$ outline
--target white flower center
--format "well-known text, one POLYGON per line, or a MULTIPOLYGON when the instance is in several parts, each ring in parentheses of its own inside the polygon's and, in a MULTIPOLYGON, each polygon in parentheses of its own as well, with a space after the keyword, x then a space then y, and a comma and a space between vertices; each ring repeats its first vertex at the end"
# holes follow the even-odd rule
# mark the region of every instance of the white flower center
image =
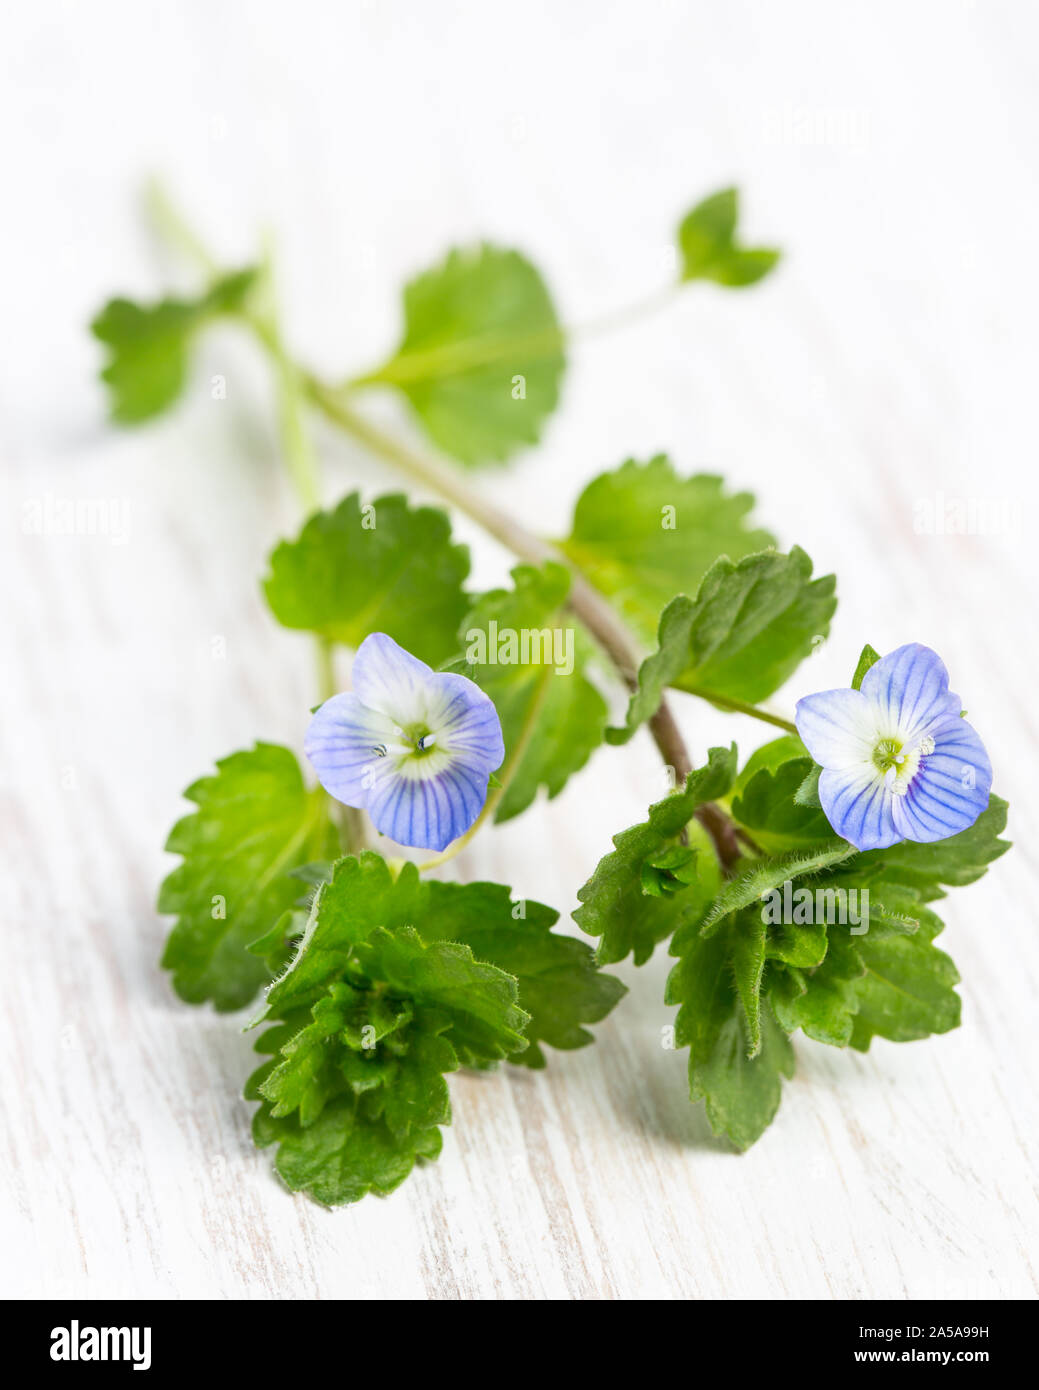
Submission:
POLYGON ((895 796, 905 796, 919 768, 921 759, 934 751, 935 746, 934 739, 928 735, 911 744, 898 736, 880 738, 873 747, 872 760, 877 769, 883 774, 886 785, 895 796))

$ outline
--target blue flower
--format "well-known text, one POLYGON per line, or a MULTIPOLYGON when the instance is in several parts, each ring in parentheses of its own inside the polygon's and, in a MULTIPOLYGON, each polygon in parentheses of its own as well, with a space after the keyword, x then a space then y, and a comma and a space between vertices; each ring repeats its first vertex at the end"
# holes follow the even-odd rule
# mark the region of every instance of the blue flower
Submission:
POLYGON ((438 673, 400 647, 386 634, 374 633, 365 638, 356 652, 352 674, 353 692, 335 695, 316 710, 303 745, 323 787, 342 804, 367 810, 377 830, 403 845, 441 851, 475 822, 487 798, 489 774, 502 764, 504 753, 501 724, 493 702, 472 681, 458 674, 438 673))
POLYGON ((824 812, 836 832, 860 850, 883 848, 903 840, 929 843, 950 837, 970 827, 988 804, 992 775, 990 760, 976 731, 962 718, 960 698, 948 690, 948 672, 935 651, 916 643, 902 646, 876 662, 865 674, 860 690, 840 689, 818 692, 799 701, 794 712, 798 733, 815 761, 822 766, 818 792, 824 812))

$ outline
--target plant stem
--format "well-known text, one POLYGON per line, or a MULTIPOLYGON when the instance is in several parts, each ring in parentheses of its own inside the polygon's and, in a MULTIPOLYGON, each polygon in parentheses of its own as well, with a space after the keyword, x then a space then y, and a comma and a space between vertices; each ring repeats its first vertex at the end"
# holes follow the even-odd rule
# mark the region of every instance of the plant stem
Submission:
POLYGON ((145 185, 144 194, 145 210, 159 236, 189 260, 195 262, 203 273, 212 278, 217 277, 220 267, 205 245, 183 219, 159 182, 153 179, 145 185))
MULTIPOLYGON (((279 424, 283 458, 305 514, 309 514, 320 507, 319 465, 306 425, 305 408, 306 400, 300 371, 286 352, 279 322, 272 241, 269 237, 265 239, 262 261, 262 287, 264 303, 262 310, 249 314, 249 321, 270 352, 275 368, 279 424)), ((337 826, 343 848, 349 853, 358 852, 365 845, 365 826, 361 812, 327 797, 330 812, 337 826)), ((322 703, 337 692, 332 642, 320 636, 315 639, 319 692, 322 703)))
MULTIPOLYGON (((348 389, 331 387, 291 362, 285 350, 273 311, 267 315, 246 312, 243 317, 277 361, 282 404, 283 438, 292 473, 305 507, 316 505, 318 490, 312 456, 303 426, 296 427, 300 393, 305 393, 332 421, 415 480, 458 508, 520 558, 537 565, 551 560, 568 568, 572 576, 568 606, 598 641, 629 689, 636 689, 639 655, 626 625, 605 598, 584 579, 563 554, 471 490, 449 469, 398 442, 355 412, 345 398, 348 389)), ((176 211, 162 189, 153 182, 146 192, 148 208, 158 230, 195 262, 210 278, 218 273, 218 264, 176 211)), ((665 699, 647 726, 666 765, 672 769, 677 783, 684 782, 692 768, 690 756, 665 699)), ((740 855, 734 824, 715 803, 700 806, 694 814, 709 833, 723 868, 730 869, 740 855)), ((617 312, 599 326, 607 328, 647 310, 646 304, 617 312)), ((648 303, 653 308, 675 292, 671 287, 648 303)), ((462 840, 465 844, 484 818, 483 814, 462 840)))
MULTIPOLYGON (((442 465, 415 452, 376 427, 352 408, 341 391, 331 388, 309 375, 303 381, 313 401, 332 421, 422 485, 438 493, 521 558, 536 564, 553 561, 571 569, 571 588, 566 604, 598 641, 630 690, 636 688, 639 656, 626 625, 606 599, 577 572, 563 554, 483 498, 442 465)), ((674 770, 676 785, 683 784, 692 768, 690 756, 665 698, 649 723, 649 730, 666 765, 674 770)), ((741 855, 733 824, 719 807, 709 804, 699 807, 694 815, 710 834, 723 867, 729 869, 741 855)))
POLYGON ((690 684, 677 687, 685 692, 702 699, 725 711, 741 713, 784 730, 792 734, 797 734, 797 727, 793 722, 745 701, 719 694, 690 684))
POLYGON ((266 303, 264 312, 255 316, 255 324, 271 354, 275 369, 278 397, 280 430, 285 460, 302 507, 307 515, 320 506, 317 459, 306 427, 305 416, 305 396, 302 375, 286 351, 280 327, 271 238, 265 238, 262 266, 262 284, 266 303))
POLYGON ((441 853, 417 865, 420 872, 442 865, 450 860, 469 844, 483 825, 491 820, 505 796, 530 744, 547 694, 552 673, 550 667, 545 667, 541 672, 535 692, 518 737, 499 778, 499 784, 490 792, 479 815, 468 831, 454 841, 441 853))

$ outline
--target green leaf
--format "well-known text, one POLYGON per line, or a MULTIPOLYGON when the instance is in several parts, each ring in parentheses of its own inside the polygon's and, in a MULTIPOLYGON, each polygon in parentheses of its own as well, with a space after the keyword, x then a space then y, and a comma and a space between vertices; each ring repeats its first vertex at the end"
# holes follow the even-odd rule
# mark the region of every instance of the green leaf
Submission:
POLYGON ((109 301, 91 323, 92 334, 108 348, 108 361, 100 375, 109 387, 111 418, 123 424, 136 424, 159 414, 179 397, 186 381, 192 340, 197 332, 216 317, 240 309, 256 278, 256 270, 244 269, 227 275, 215 282, 205 294, 193 300, 164 299, 152 305, 142 305, 121 297, 109 301))
POLYGON ((172 971, 176 993, 191 1004, 212 1000, 218 1010, 233 1010, 248 1004, 270 976, 263 959, 245 949, 300 898, 303 886, 289 874, 297 866, 334 851, 334 831, 328 817, 324 792, 306 790, 297 761, 289 749, 262 743, 217 762, 217 774, 197 781, 183 794, 199 808, 173 826, 165 849, 184 856, 184 862, 170 873, 161 886, 157 910, 179 917, 169 936, 162 964, 172 971))
POLYGON ((734 790, 736 794, 741 794, 755 775, 762 770, 775 771, 788 761, 799 758, 808 759, 809 755, 804 745, 796 734, 785 734, 762 745, 751 754, 736 780, 734 790))
POLYGON ((442 1144, 439 1129, 413 1130, 404 1136, 396 1136, 385 1121, 366 1117, 360 1096, 346 1095, 327 1105, 312 1125, 304 1127, 296 1115, 275 1119, 267 1105, 262 1106, 253 1120, 253 1135, 258 1148, 278 1143, 275 1167, 290 1191, 306 1191, 317 1201, 330 1207, 355 1202, 369 1193, 386 1196, 407 1178, 417 1160, 437 1158, 442 1144))
POLYGON ((756 842, 773 852, 786 848, 833 839, 833 831, 819 805, 804 805, 796 799, 812 774, 813 764, 809 757, 798 757, 787 760, 774 769, 762 767, 751 777, 733 801, 732 810, 735 819, 753 832, 756 842))
POLYGON ((747 525, 754 498, 747 492, 728 494, 720 477, 703 473, 684 478, 677 474, 667 457, 660 454, 644 465, 632 460, 590 481, 577 501, 570 538, 560 544, 589 581, 614 602, 630 625, 648 643, 653 643, 661 611, 677 593, 695 594, 705 574, 722 554, 737 559, 775 543, 769 532, 747 525))
MULTIPOLYGON (((804 923, 780 921, 769 926, 766 951, 767 958, 801 969, 815 967, 821 964, 828 951, 828 931, 825 917, 804 923)), ((838 919, 838 908, 835 903, 834 918, 838 919)), ((759 909, 750 909, 764 916, 759 909)))
POLYGON ((514 903, 501 885, 422 882, 414 865, 405 863, 396 879, 381 856, 367 852, 338 861, 318 889, 295 960, 269 991, 263 1017, 271 1021, 256 1047, 269 1057, 247 1082, 246 1095, 263 1103, 253 1125, 257 1144, 279 1143, 276 1167, 289 1185, 331 1205, 356 1200, 368 1191, 387 1192, 407 1175, 417 1157, 434 1157, 439 1147, 438 1126, 451 1121, 446 1075, 463 1063, 486 1066, 513 1052, 524 1065, 544 1066, 540 1042, 571 1049, 592 1040, 581 1024, 601 1019, 624 992, 619 982, 597 971, 587 945, 551 934, 558 914, 538 903, 514 903), (518 991, 529 1007, 529 1015, 517 1002, 518 991))
POLYGON ((790 1033, 800 1027, 808 1037, 833 1046, 844 1047, 850 1042, 859 1000, 856 984, 866 971, 854 939, 846 929, 831 926, 826 957, 817 967, 806 973, 794 967, 776 973, 770 992, 772 1006, 780 1025, 790 1033))
POLYGON ((953 961, 922 933, 879 940, 863 937, 856 944, 866 973, 856 983, 857 1006, 850 1041, 851 1047, 866 1051, 873 1037, 880 1036, 897 1042, 910 1041, 951 1030, 960 1023, 960 1000, 955 991, 959 976, 953 961))
POLYGON ((774 268, 780 257, 780 251, 767 248, 745 248, 736 243, 736 233, 739 211, 737 189, 731 188, 717 193, 698 204, 689 212, 679 227, 678 239, 682 257, 681 281, 706 279, 728 287, 750 286, 760 280, 774 268))
POLYGON ((450 522, 442 509, 410 506, 404 494, 388 494, 363 507, 358 492, 345 497, 333 511, 316 513, 308 520, 297 539, 280 543, 270 557, 270 574, 263 587, 274 616, 286 627, 307 630, 355 649, 370 632, 383 631, 410 652, 435 667, 457 652, 456 635, 468 603, 463 587, 469 568, 468 549, 451 541, 450 522))
POLYGON ((445 1074, 458 1069, 458 1057, 446 1035, 451 1025, 447 1015, 392 993, 386 982, 331 980, 308 1006, 284 1005, 281 1021, 265 1031, 255 1048, 271 1056, 248 1081, 245 1096, 262 1102, 253 1124, 257 1145, 280 1143, 276 1166, 291 1188, 301 1190, 330 1205, 357 1200, 368 1191, 386 1192, 403 1180, 418 1156, 435 1157, 440 1144, 437 1126, 450 1122, 450 1106, 445 1074))
POLYGON ((796 546, 787 555, 768 550, 739 560, 719 559, 706 576, 694 600, 682 595, 672 599, 660 617, 657 651, 641 664, 637 689, 630 702, 623 739, 657 711, 667 685, 677 687, 725 707, 726 702, 758 703, 780 687, 826 633, 836 605, 834 576, 811 580, 812 561, 796 546))
POLYGON ((529 1048, 510 1057, 509 1061, 536 1069, 546 1065, 541 1043, 566 1050, 584 1047, 594 1039, 583 1025, 602 1020, 627 991, 619 980, 597 968, 592 950, 583 942, 551 932, 558 915, 554 910, 532 901, 512 903, 507 887, 489 883, 462 885, 432 881, 427 886, 425 909, 418 929, 425 941, 447 937, 465 944, 477 959, 489 962, 517 979, 520 1005, 531 1016, 526 1028, 529 1048))
MULTIPOLYGON (((314 1005, 308 1022, 278 1046, 279 1057, 273 1065, 262 1068, 262 1079, 255 1075, 249 1085, 272 1104, 271 1114, 276 1120, 299 1110, 301 1124, 306 1127, 315 1120, 327 1102, 346 1089, 345 1080, 332 1064, 330 1041, 345 1030, 348 1013, 359 1007, 365 995, 344 982, 336 982, 314 1005)), ((269 1031, 264 1037, 264 1051, 274 1044, 269 1031)))
POLYGON ((773 890, 781 888, 784 883, 818 873, 856 855, 854 848, 846 841, 834 837, 831 841, 806 851, 752 861, 744 872, 726 882, 703 918, 701 929, 704 934, 710 935, 728 915, 759 902, 773 890))
POLYGON ((516 981, 495 967, 476 961, 466 946, 445 939, 425 944, 412 923, 420 920, 428 886, 421 883, 414 864, 405 864, 396 880, 381 856, 367 851, 358 858, 346 857, 335 865, 331 879, 317 890, 305 936, 291 965, 267 993, 267 1013, 281 1013, 308 1003, 330 984, 344 978, 365 988, 381 987, 390 994, 445 1013, 451 1022, 451 1038, 459 1052, 491 1062, 526 1046, 523 1030, 528 1016, 518 1007, 516 981))
MULTIPOLYGON (((463 885, 419 879, 408 865, 381 909, 388 922, 413 921, 424 941, 454 940, 468 947, 478 960, 489 962, 517 979, 521 1007, 531 1016, 525 1030, 529 1046, 508 1059, 515 1064, 538 1068, 546 1064, 540 1043, 567 1050, 585 1046, 594 1039, 583 1025, 600 1021, 627 991, 620 981, 597 968, 593 951, 584 943, 551 931, 559 916, 553 909, 532 900, 513 901, 506 886, 484 882, 463 885)), ((361 868, 372 868, 368 855, 363 855, 361 868)), ((329 865, 322 882, 332 877, 329 865)), ((376 865, 374 877, 382 877, 376 865)))
POLYGON ((705 1099, 707 1116, 714 1134, 727 1137, 737 1150, 744 1151, 757 1141, 775 1117, 781 1098, 781 1079, 793 1077, 795 1058, 789 1038, 766 1006, 762 1015, 760 1048, 753 1056, 748 1053, 745 1021, 740 1013, 732 1010, 721 1030, 710 1056, 701 1063, 689 1062, 690 1099, 705 1099))
POLYGON ((567 569, 550 562, 540 568, 522 564, 512 571, 513 590, 497 589, 480 596, 461 625, 461 641, 465 644, 467 665, 460 668, 492 698, 501 720, 508 768, 517 753, 520 759, 494 817, 498 822, 506 821, 529 807, 542 785, 553 798, 602 742, 607 716, 606 702, 584 673, 592 651, 588 637, 567 618, 564 607, 571 582, 567 569))
POLYGON ((453 249, 442 263, 411 281, 404 289, 405 334, 396 355, 363 381, 397 386, 405 395, 431 439, 447 453, 467 465, 505 459, 520 446, 537 443, 546 419, 556 407, 564 368, 563 335, 550 294, 537 268, 519 252, 485 244, 468 250, 453 249))
POLYGON ((437 1009, 451 1021, 450 1039, 464 1063, 485 1064, 511 1052, 511 1060, 534 1067, 545 1065, 540 1043, 567 1049, 586 1045, 592 1038, 582 1025, 599 1021, 625 992, 619 982, 597 970, 591 950, 583 943, 551 932, 559 914, 532 900, 513 902, 506 886, 487 883, 460 885, 421 880, 414 864, 405 864, 395 880, 379 855, 369 852, 342 860, 314 903, 305 941, 290 971, 270 990, 269 1005, 281 1010, 312 999, 328 980, 360 975, 400 995, 437 1009))
POLYGON ((851 683, 853 689, 859 690, 865 675, 872 666, 881 659, 880 655, 867 643, 861 653, 851 683))
POLYGON ((762 1041, 761 1018, 761 993, 766 957, 767 931, 761 911, 751 910, 735 916, 734 921, 738 928, 734 933, 730 953, 731 967, 746 1026, 748 1056, 754 1056, 760 1051, 762 1041))
POLYGON ((646 865, 668 865, 668 856, 691 821, 698 806, 725 795, 731 788, 736 769, 736 749, 710 748, 706 766, 690 773, 684 787, 649 808, 648 820, 613 836, 614 851, 604 857, 577 895, 582 905, 573 914, 574 919, 587 934, 601 938, 597 958, 608 965, 632 954, 636 965, 646 962, 657 943, 673 933, 686 920, 699 920, 717 887, 717 865, 710 848, 697 853, 695 867, 699 876, 695 883, 689 860, 684 862, 681 880, 675 879, 673 892, 658 894, 646 890, 643 874, 646 865))
MULTIPOLYGON (((427 944, 413 927, 399 926, 391 931, 379 926, 355 949, 354 959, 365 977, 374 985, 383 985, 394 997, 403 997, 443 1012, 450 1025, 450 1039, 464 1060, 495 1061, 526 1047, 525 1029, 530 1017, 519 1007, 517 980, 496 967, 476 960, 468 946, 451 940, 436 940, 427 944)), ((336 891, 336 878, 322 893, 336 891)))
POLYGON ((790 1043, 761 996, 763 945, 761 914, 755 911, 729 916, 723 930, 705 938, 690 922, 672 944, 672 953, 679 957, 669 976, 665 1002, 680 1007, 675 1026, 675 1045, 689 1048, 689 1079, 691 1100, 705 1099, 708 1118, 715 1134, 724 1135, 741 1151, 754 1142, 771 1122, 780 1101, 781 1077, 793 1074, 793 1054, 790 1043))
POLYGON ((794 801, 797 806, 802 807, 821 809, 821 802, 819 794, 819 781, 822 768, 813 764, 794 794, 794 801))

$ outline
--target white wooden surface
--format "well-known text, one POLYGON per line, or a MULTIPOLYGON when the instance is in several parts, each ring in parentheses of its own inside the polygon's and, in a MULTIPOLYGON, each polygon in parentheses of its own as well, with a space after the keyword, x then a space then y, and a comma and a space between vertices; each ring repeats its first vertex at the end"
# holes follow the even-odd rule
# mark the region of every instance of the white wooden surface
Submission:
MULTIPOLYGON (((2 820, 3 1291, 15 1296, 551 1298, 1035 1296, 1036 1190, 1035 626, 1036 10, 1019 3, 634 3, 58 4, 51 0, 7 13, 2 90, 4 229, 2 820), (662 1050, 664 958, 623 974, 632 992, 587 1051, 553 1058, 548 1072, 456 1077, 445 1154, 390 1198, 330 1214, 282 1191, 248 1138, 250 1042, 231 1019, 179 1005, 156 966, 164 931, 152 903, 181 789, 221 755, 258 737, 298 743, 314 693, 309 645, 270 622, 257 595, 265 551, 297 521, 277 459, 263 367, 235 336, 211 338, 190 400, 174 419, 134 434, 108 429, 84 321, 110 291, 154 292, 168 274, 134 215, 137 179, 162 170, 226 255, 248 257, 259 224, 276 228, 294 341, 328 371, 365 366, 394 340, 398 283, 453 241, 485 235, 521 244, 544 266, 569 320, 585 320, 667 279, 671 226, 692 198, 734 179, 745 188, 748 233, 789 248, 784 273, 747 296, 695 291, 650 324, 581 346, 544 446, 483 484, 538 527, 559 533, 581 481, 625 456, 668 449, 683 467, 717 469, 761 494, 761 518, 839 573, 842 602, 830 639, 777 701, 845 680, 861 645, 923 640, 943 652, 1012 803, 1015 850, 984 881, 949 898, 945 944, 963 971, 964 1026, 945 1038, 851 1056, 806 1042, 773 1130, 744 1158, 722 1151, 684 1095, 684 1056, 662 1050), (128 508, 128 539, 25 534, 26 507, 106 498, 128 508), (994 535, 916 535, 913 505, 938 494, 1007 505, 1012 521, 994 535), (210 401, 206 380, 226 373, 229 400, 210 401)), ((456 871, 505 880, 566 912, 608 839, 661 790, 649 743, 604 753, 556 802, 478 840, 456 871)), ((327 496, 392 481, 350 447, 322 435, 327 496)), ((733 731, 748 749, 762 734, 691 703, 679 710, 694 751, 733 731)), ((464 527, 482 583, 501 575, 504 557, 464 527)))

